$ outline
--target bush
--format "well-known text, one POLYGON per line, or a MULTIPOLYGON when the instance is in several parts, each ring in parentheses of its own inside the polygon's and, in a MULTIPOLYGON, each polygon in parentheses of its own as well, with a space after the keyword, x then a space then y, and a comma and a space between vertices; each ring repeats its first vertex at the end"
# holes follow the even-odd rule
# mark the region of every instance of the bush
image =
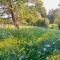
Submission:
POLYGON ((48 58, 48 60, 60 60, 60 51, 58 50, 54 50, 56 51, 53 51, 52 56, 51 54, 48 58))
POLYGON ((46 27, 46 29, 49 25, 49 20, 46 18, 45 18, 38 20, 36 23, 36 25, 42 27, 46 27))
POLYGON ((56 24, 50 24, 49 27, 51 29, 58 29, 58 25, 56 24))

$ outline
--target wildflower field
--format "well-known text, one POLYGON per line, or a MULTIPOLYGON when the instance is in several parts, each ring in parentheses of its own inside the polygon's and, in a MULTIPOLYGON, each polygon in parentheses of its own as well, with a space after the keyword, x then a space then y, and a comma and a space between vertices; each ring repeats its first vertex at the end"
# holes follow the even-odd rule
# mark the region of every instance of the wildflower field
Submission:
POLYGON ((34 27, 30 28, 22 28, 18 30, 16 29, 2 28, 0 30, 0 60, 60 60, 60 31, 58 30, 46 29, 37 27, 34 27))

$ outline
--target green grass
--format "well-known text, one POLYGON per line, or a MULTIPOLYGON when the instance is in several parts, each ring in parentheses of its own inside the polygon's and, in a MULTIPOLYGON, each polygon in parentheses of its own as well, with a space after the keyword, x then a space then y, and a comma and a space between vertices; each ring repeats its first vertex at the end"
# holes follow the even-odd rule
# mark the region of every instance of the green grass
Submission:
MULTIPOLYGON (((58 30, 46 29, 37 27, 33 27, 31 28, 22 28, 18 30, 16 29, 12 29, 4 28, 6 29, 2 28, 0 30, 0 60, 19 60, 17 59, 22 60, 47 60, 47 56, 48 58, 48 60, 49 60, 50 56, 54 56, 54 52, 58 52, 57 51, 59 52, 58 55, 59 56, 60 56, 60 30, 58 30)), ((57 60, 59 59, 57 57, 57 59, 55 58, 57 60)))

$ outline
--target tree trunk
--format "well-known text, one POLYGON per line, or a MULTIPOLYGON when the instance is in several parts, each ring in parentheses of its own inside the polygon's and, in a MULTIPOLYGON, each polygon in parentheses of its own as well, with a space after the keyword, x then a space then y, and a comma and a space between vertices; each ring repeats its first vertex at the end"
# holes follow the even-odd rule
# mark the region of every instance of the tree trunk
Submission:
POLYGON ((17 11, 12 8, 17 8, 12 6, 14 5, 10 4, 9 6, 11 15, 12 17, 13 23, 15 27, 19 29, 18 17, 16 12, 17 11))
POLYGON ((11 14, 14 26, 17 28, 19 28, 18 17, 17 16, 13 11, 11 14))

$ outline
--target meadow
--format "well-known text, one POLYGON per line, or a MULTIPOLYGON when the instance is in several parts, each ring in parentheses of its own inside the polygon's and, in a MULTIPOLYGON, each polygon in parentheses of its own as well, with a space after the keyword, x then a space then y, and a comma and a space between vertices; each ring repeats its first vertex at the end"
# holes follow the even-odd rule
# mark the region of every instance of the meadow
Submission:
POLYGON ((16 29, 2 28, 0 28, 0 60, 60 60, 60 30, 47 29, 38 27, 26 28, 25 27, 23 28, 18 29, 20 30, 16 29))

